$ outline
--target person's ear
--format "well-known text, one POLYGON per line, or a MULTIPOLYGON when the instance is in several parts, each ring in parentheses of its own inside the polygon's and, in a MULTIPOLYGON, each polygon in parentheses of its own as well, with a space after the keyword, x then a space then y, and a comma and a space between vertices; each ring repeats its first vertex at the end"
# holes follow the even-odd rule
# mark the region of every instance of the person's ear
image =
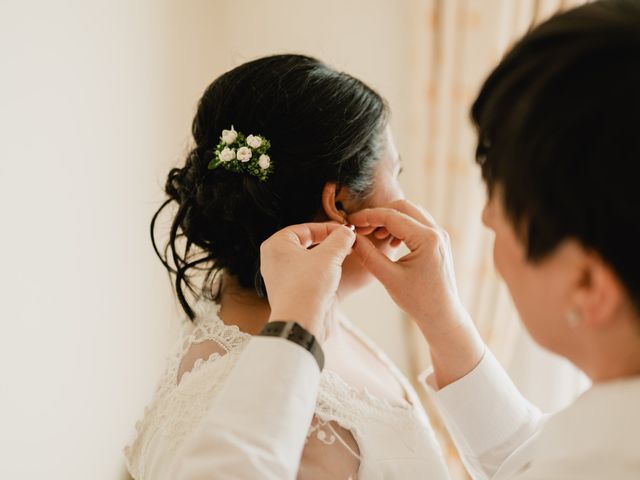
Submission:
POLYGON ((329 220, 341 223, 346 223, 347 213, 347 209, 344 204, 348 202, 346 189, 338 187, 336 183, 332 182, 325 183, 322 193, 322 209, 329 220))
POLYGON ((623 307, 625 292, 623 285, 611 267, 596 253, 584 251, 581 263, 581 272, 576 289, 575 299, 580 312, 581 322, 585 327, 594 329, 605 328, 611 325, 619 318, 618 314, 623 307))

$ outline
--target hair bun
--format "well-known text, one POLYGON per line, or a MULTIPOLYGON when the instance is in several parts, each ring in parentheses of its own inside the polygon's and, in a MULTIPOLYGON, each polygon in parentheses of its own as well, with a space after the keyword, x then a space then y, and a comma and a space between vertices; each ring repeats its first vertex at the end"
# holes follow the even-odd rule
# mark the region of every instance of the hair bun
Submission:
POLYGON ((321 194, 326 182, 336 182, 357 196, 367 194, 373 182, 374 166, 381 155, 382 131, 386 124, 387 108, 382 98, 365 84, 347 74, 336 71, 315 59, 299 55, 277 55, 245 63, 216 79, 204 92, 193 121, 192 131, 196 146, 187 156, 184 166, 170 170, 165 186, 169 199, 161 209, 173 200, 178 204, 164 256, 159 254, 165 265, 176 274, 176 293, 185 312, 193 319, 193 312, 185 297, 183 284, 196 296, 210 292, 213 273, 222 270, 235 277, 243 288, 254 288, 259 265, 260 244, 283 226, 309 221, 321 211, 321 194), (269 140, 274 166, 267 179, 222 168, 208 169, 223 131, 232 125, 242 132, 257 132, 269 140), (207 272, 201 288, 195 289, 191 276, 200 272, 207 272))

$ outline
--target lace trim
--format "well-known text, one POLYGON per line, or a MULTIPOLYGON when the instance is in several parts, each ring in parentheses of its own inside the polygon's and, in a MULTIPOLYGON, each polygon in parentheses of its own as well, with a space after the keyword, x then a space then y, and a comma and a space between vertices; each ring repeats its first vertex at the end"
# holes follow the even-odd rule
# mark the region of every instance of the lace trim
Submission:
POLYGON ((323 422, 335 421, 342 427, 351 431, 357 436, 362 434, 360 425, 364 424, 361 419, 376 418, 390 424, 401 422, 413 423, 415 412, 414 408, 411 404, 401 405, 392 405, 385 399, 372 395, 365 389, 357 389, 348 384, 336 373, 326 369, 321 376, 320 387, 315 412, 318 419, 323 422))
POLYGON ((354 457, 359 461, 361 460, 359 453, 355 452, 335 429, 330 422, 325 422, 317 419, 316 423, 312 425, 307 435, 307 442, 315 433, 315 436, 319 441, 328 446, 335 444, 336 438, 342 446, 354 457), (331 432, 328 433, 324 429, 325 427, 331 432))
POLYGON ((382 351, 363 333, 349 321, 341 321, 342 325, 354 334, 371 352, 375 354, 401 384, 409 401, 399 405, 392 404, 386 399, 371 394, 368 390, 355 388, 349 384, 338 374, 329 370, 324 370, 321 377, 318 399, 316 405, 315 414, 318 419, 324 422, 334 421, 342 427, 351 431, 359 444, 363 434, 361 426, 366 424, 366 419, 375 418, 384 423, 392 430, 398 432, 398 437, 410 451, 415 451, 421 431, 426 426, 417 420, 425 419, 428 426, 428 421, 422 414, 420 401, 415 391, 406 378, 382 351))
MULTIPOLYGON (((411 383, 399 369, 379 347, 365 334, 354 324, 350 321, 342 319, 341 324, 361 341, 389 370, 394 377, 401 385, 407 398, 405 400, 407 409, 413 408, 414 410, 418 408, 422 409, 422 403, 411 383)), ((374 396, 371 397, 380 400, 385 400, 374 396)), ((388 404, 390 408, 394 408, 394 405, 388 404)))
MULTIPOLYGON (((146 478, 147 452, 154 435, 161 435, 167 442, 168 454, 173 455, 188 434, 192 432, 205 414, 211 399, 224 382, 251 335, 243 332, 235 325, 227 325, 219 317, 219 306, 208 301, 209 305, 196 306, 197 315, 194 323, 184 322, 175 351, 169 356, 168 367, 158 383, 152 404, 144 409, 144 418, 135 425, 136 434, 133 441, 125 447, 124 452, 130 473, 136 478, 146 478), (179 384, 176 379, 181 362, 191 346, 207 340, 215 341, 223 347, 225 354, 213 353, 206 359, 198 359, 191 370, 184 373, 179 384)), ((365 389, 356 389, 343 380, 337 373, 327 370, 322 372, 315 414, 319 424, 328 425, 331 421, 351 432, 359 445, 363 432, 361 427, 370 418, 381 420, 402 437, 413 431, 418 431, 416 408, 420 403, 412 387, 391 361, 363 334, 350 323, 342 323, 371 350, 375 353, 401 383, 411 403, 404 405, 392 405, 385 399, 372 395, 365 389)), ((315 432, 329 442, 331 437, 312 426, 307 438, 315 432)), ((414 442, 407 442, 408 449, 414 450, 414 442)), ((360 458, 350 447, 350 452, 360 458)), ((337 435, 338 442, 345 442, 337 435)))
POLYGON ((168 453, 173 455, 183 441, 195 428, 205 414, 211 399, 222 385, 241 352, 251 336, 241 331, 237 326, 224 324, 219 317, 219 306, 212 303, 207 305, 196 305, 196 317, 194 323, 185 320, 182 326, 176 348, 168 357, 167 367, 158 384, 151 404, 145 408, 143 419, 136 423, 134 440, 124 448, 124 453, 130 473, 136 478, 146 478, 147 452, 153 438, 160 434, 167 443, 168 453), (192 345, 209 340, 216 342, 225 350, 226 354, 213 353, 206 359, 197 359, 190 371, 184 373, 179 383, 177 376, 181 362, 192 345))
MULTIPOLYGON (((196 305, 196 317, 193 325, 187 325, 193 329, 189 333, 189 328, 183 329, 178 343, 181 347, 175 352, 170 361, 170 366, 167 376, 173 378, 172 386, 178 386, 177 374, 182 360, 192 345, 210 340, 214 341, 224 348, 227 354, 248 342, 252 336, 241 331, 238 326, 225 324, 219 317, 220 306, 209 301, 209 305, 200 303, 196 305)), ((199 366, 219 357, 223 355, 213 353, 207 360, 198 359, 191 370, 184 373, 183 378, 196 371, 199 366)))

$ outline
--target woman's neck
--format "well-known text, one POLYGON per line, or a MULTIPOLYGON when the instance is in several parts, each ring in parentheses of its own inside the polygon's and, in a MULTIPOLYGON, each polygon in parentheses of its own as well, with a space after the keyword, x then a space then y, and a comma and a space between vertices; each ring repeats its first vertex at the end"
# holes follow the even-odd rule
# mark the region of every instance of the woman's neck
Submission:
POLYGON ((235 325, 239 327, 241 331, 254 335, 260 332, 260 331, 269 318, 270 312, 270 307, 267 299, 259 297, 254 289, 243 288, 238 282, 236 278, 224 273, 221 280, 219 297, 220 309, 220 317, 227 325, 235 325))
POLYGON ((613 380, 640 376, 640 332, 637 322, 637 318, 630 318, 619 321, 612 327, 608 329, 600 329, 593 332, 589 331, 582 337, 581 350, 577 352, 574 363, 589 376, 593 383, 609 382, 613 380))
MULTIPOLYGON (((219 297, 220 309, 220 317, 227 325, 235 325, 239 327, 241 331, 254 335, 258 334, 269 319, 271 313, 271 309, 267 299, 259 297, 254 289, 245 288, 241 286, 235 278, 225 273, 222 278, 219 297)), ((329 313, 330 317, 329 334, 338 323, 341 313, 337 300, 329 313)))

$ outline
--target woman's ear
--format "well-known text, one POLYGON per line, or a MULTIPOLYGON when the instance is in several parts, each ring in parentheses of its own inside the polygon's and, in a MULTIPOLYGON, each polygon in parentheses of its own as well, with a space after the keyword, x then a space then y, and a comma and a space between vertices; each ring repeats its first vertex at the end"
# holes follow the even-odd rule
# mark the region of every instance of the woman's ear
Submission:
POLYGON ((346 189, 338 187, 336 183, 332 182, 325 183, 322 193, 322 206, 324 213, 328 218, 329 220, 341 223, 346 223, 347 213, 344 205, 347 200, 346 195, 346 189))
POLYGON ((589 273, 589 294, 585 303, 585 311, 586 323, 595 327, 603 327, 608 326, 619 318, 618 314, 623 306, 625 294, 623 286, 610 266, 605 263, 598 255, 591 255, 589 273))
MULTIPOLYGON (((624 301, 624 288, 611 267, 602 260, 599 255, 585 251, 581 256, 579 281, 576 287, 574 295, 575 301, 581 311, 582 323, 588 327, 597 329, 607 327, 617 320, 619 312, 624 301)), ((578 248, 584 251, 582 247, 578 248)))

